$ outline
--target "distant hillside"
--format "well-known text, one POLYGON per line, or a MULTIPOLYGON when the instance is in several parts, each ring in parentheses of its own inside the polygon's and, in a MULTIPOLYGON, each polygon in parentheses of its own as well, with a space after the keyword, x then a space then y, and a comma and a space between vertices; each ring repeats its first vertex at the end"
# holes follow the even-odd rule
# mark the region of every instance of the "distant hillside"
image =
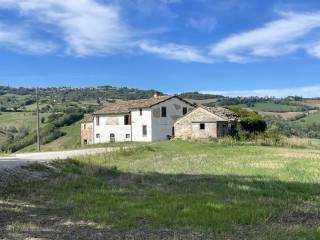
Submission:
POLYGON ((220 95, 207 94, 203 94, 198 92, 185 92, 187 93, 183 93, 179 94, 179 96, 186 99, 201 100, 215 99, 224 98, 224 96, 220 95))
MULTIPOLYGON (((50 137, 44 137, 45 143, 44 149, 50 150, 55 149, 75 148, 80 146, 79 137, 80 132, 78 117, 70 123, 56 124, 52 124, 54 119, 58 116, 69 116, 75 113, 80 115, 89 114, 99 109, 103 108, 106 104, 115 102, 119 100, 126 100, 143 99, 152 97, 157 90, 146 90, 123 87, 102 86, 93 88, 75 88, 59 87, 39 88, 39 98, 41 125, 45 135, 50 137)), ((236 106, 259 112, 268 123, 269 129, 277 129, 278 132, 287 136, 292 136, 320 138, 320 99, 304 99, 300 97, 289 97, 280 99, 265 97, 225 97, 220 95, 204 94, 197 92, 186 92, 177 95, 193 103, 209 106, 236 106)), ((35 88, 0 86, 0 145, 4 150, 15 147, 18 151, 34 150, 34 136, 37 118, 35 113, 36 107, 35 88), (12 146, 17 142, 21 142, 20 146, 12 146)), ((166 93, 159 93, 162 95, 166 93)))

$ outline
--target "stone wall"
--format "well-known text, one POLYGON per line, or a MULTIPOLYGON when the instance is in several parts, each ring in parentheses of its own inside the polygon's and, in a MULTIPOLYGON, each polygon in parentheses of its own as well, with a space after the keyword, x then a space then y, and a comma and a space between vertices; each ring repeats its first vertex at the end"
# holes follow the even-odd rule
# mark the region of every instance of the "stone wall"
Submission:
POLYGON ((93 123, 81 123, 81 144, 84 145, 88 145, 93 144, 93 123))
POLYGON ((201 108, 197 108, 192 112, 178 120, 175 124, 175 137, 182 139, 202 139, 211 137, 215 138, 219 137, 218 132, 218 121, 224 121, 218 116, 216 116, 201 108), (205 129, 200 129, 200 125, 201 123, 205 124, 205 129))

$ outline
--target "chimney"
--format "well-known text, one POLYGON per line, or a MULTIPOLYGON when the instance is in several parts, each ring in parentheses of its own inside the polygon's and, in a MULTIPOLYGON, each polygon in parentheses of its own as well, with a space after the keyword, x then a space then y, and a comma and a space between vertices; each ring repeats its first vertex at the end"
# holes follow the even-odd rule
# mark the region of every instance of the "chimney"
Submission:
POLYGON ((158 98, 160 96, 160 92, 155 92, 154 94, 154 98, 158 98))

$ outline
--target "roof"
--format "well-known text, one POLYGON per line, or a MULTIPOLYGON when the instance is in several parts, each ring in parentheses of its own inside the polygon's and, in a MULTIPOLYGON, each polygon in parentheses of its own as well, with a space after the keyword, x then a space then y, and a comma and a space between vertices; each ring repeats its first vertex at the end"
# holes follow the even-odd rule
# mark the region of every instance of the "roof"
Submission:
POLYGON ((82 120, 79 122, 84 123, 89 123, 93 121, 93 116, 89 114, 86 114, 82 120))
POLYGON ((201 108, 205 109, 205 110, 227 120, 237 120, 239 119, 239 115, 232 111, 228 109, 221 107, 209 107, 201 106, 201 108))
POLYGON ((166 101, 172 98, 178 98, 183 101, 191 105, 193 105, 192 104, 181 98, 177 96, 157 96, 159 97, 154 97, 147 99, 124 101, 114 103, 106 105, 104 108, 94 113, 94 115, 111 114, 129 113, 132 109, 147 108, 149 108, 153 106, 166 101))

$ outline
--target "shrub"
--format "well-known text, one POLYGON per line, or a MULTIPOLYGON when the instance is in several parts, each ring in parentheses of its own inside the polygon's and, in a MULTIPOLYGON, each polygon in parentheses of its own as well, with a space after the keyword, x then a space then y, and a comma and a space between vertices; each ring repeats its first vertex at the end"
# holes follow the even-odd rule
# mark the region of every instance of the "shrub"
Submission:
POLYGON ((266 130, 267 126, 266 122, 262 119, 258 118, 254 118, 246 117, 247 118, 242 118, 240 123, 241 123, 242 128, 246 131, 252 133, 258 133, 263 132, 266 130))
POLYGON ((240 117, 240 123, 243 130, 251 134, 255 134, 264 132, 267 128, 267 124, 260 114, 256 113, 258 112, 251 111, 247 111, 249 110, 236 106, 231 106, 226 108, 233 111, 237 113, 240 117))

